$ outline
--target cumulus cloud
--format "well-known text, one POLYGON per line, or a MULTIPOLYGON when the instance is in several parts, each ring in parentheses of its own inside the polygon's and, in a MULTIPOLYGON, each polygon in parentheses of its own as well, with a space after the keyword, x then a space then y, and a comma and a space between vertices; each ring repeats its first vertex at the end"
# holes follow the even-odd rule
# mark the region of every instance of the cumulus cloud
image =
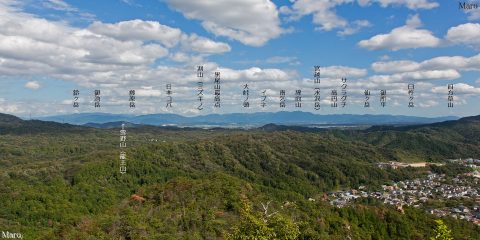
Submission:
POLYGON ((471 57, 457 56, 443 56, 437 57, 420 62, 410 61, 407 60, 393 61, 376 62, 372 64, 372 69, 377 72, 390 73, 395 73, 416 71, 425 70, 436 70, 453 69, 465 71, 480 71, 480 54, 471 57))
POLYGON ((446 36, 446 40, 454 44, 463 44, 477 48, 480 48, 480 24, 478 23, 465 23, 467 24, 463 24, 450 28, 448 31, 446 36))
POLYGON ((407 72, 414 71, 419 69, 419 63, 412 61, 405 60, 402 60, 398 61, 378 62, 374 62, 372 65, 372 69, 376 72, 390 73, 395 72, 407 72))
POLYGON ((158 89, 154 89, 153 86, 144 86, 135 91, 135 95, 141 97, 157 97, 162 95, 162 91, 158 89))
POLYGON ((320 72, 321 70, 321 76, 330 77, 335 77, 339 78, 344 77, 350 78, 348 77, 354 77, 354 78, 366 76, 369 72, 365 69, 355 68, 343 66, 330 66, 326 67, 321 67, 320 72))
POLYGON ((407 72, 397 73, 389 75, 375 75, 368 78, 374 82, 382 82, 386 83, 397 82, 422 81, 443 80, 450 80, 459 78, 461 75, 457 70, 451 69, 445 70, 433 70, 419 71, 407 72))
MULTIPOLYGON (((208 113, 196 111, 196 82, 195 65, 203 65, 205 70, 204 84, 205 102, 209 112, 214 112, 211 108, 213 97, 213 72, 221 71, 222 113, 233 111, 264 111, 260 106, 260 92, 266 89, 268 110, 303 110, 307 111, 312 109, 313 93, 312 79, 304 79, 294 70, 271 68, 248 67, 237 69, 223 67, 216 63, 208 62, 207 55, 230 51, 230 45, 197 35, 185 33, 178 29, 154 21, 132 20, 114 23, 94 22, 86 28, 75 27, 67 23, 43 19, 35 15, 25 13, 8 5, 1 5, 0 13, 0 75, 26 76, 37 75, 76 82, 90 89, 102 89, 102 106, 109 106, 98 111, 147 113, 172 111, 185 114, 208 113), (249 84, 251 90, 252 108, 246 110, 241 108, 243 84, 249 84), (166 83, 172 83, 174 110, 165 108, 165 87, 166 83), (128 89, 136 89, 138 109, 128 109, 128 89), (305 106, 301 109, 293 108, 295 89, 301 89, 305 106), (287 90, 287 109, 279 109, 278 96, 280 90, 287 90), (157 64, 167 58, 181 63, 171 65, 157 64)), ((453 79, 458 77, 459 73, 446 65, 454 63, 462 69, 478 69, 475 57, 470 58, 434 59, 423 62, 402 62, 402 72, 387 70, 394 67, 398 62, 379 64, 373 68, 392 75, 369 76, 367 69, 344 66, 325 66, 321 68, 322 75, 321 88, 322 104, 329 104, 329 92, 333 89, 340 89, 340 77, 348 77, 349 105, 362 104, 362 94, 364 89, 371 89, 374 94, 378 95, 380 89, 388 89, 388 103, 407 102, 405 81, 414 81, 419 93, 424 89, 432 90, 435 85, 424 80, 453 79), (373 77, 379 81, 372 81, 373 77)), ((253 31, 256 25, 248 22, 230 25, 227 20, 232 20, 235 16, 218 16, 218 18, 204 19, 193 14, 191 18, 198 19, 205 25, 209 21, 232 30, 238 31, 255 40, 250 45, 264 43, 276 36, 271 32, 261 33, 266 27, 253 31)), ((46 110, 33 103, 13 103, 0 107, 0 111, 16 113, 34 111, 38 112, 46 110)), ((295 57, 283 56, 274 56, 262 61, 274 64, 298 62, 295 57)), ((91 93, 81 92, 81 111, 91 111, 91 93)), ((72 112, 71 108, 62 105, 71 105, 71 98, 65 101, 50 103, 61 111, 72 112)), ((355 21, 336 29, 347 35, 356 30, 347 27, 355 27, 355 21)), ((256 9, 260 12, 274 10, 256 9)), ((360 21, 357 25, 369 25, 360 21)), ((37 82, 40 88, 43 82, 37 82)), ((233 8, 229 6, 221 10, 233 8)))
POLYGON ((146 75, 152 74, 151 66, 156 60, 169 56, 180 58, 175 51, 181 51, 191 60, 199 60, 198 54, 214 54, 230 51, 230 45, 193 34, 184 33, 179 29, 174 28, 152 21, 134 20, 108 24, 96 21, 86 28, 74 27, 63 21, 54 21, 41 18, 35 15, 23 12, 15 1, 1 1, 0 6, 0 68, 0 75, 48 75, 55 78, 77 81, 84 86, 103 83, 114 82, 122 84, 129 81, 133 78, 144 79, 146 75))
POLYGON ((155 21, 145 21, 137 19, 135 20, 125 21, 113 24, 109 24, 100 22, 95 22, 89 26, 89 30, 95 33, 104 35, 123 41, 155 41, 161 44, 167 48, 171 48, 181 43, 187 48, 196 52, 214 54, 227 52, 231 50, 231 48, 228 44, 221 42, 217 42, 207 38, 199 36, 195 34, 188 35, 182 32, 180 29, 167 26, 155 21))
POLYGON ((10 103, 6 104, 7 101, 3 98, 0 98, 0 112, 7 113, 15 114, 24 113, 24 110, 21 110, 26 108, 22 108, 21 104, 15 103, 10 103))
POLYGON ((390 33, 377 35, 367 40, 363 40, 358 43, 359 46, 370 50, 380 50, 382 49, 397 50, 409 48, 436 47, 441 44, 441 40, 433 35, 431 31, 423 29, 417 29, 421 26, 421 22, 418 14, 409 17, 406 22, 406 25, 393 29, 390 33))
POLYGON ((89 30, 95 33, 114 38, 122 41, 135 40, 146 41, 150 40, 159 42, 166 47, 170 48, 178 44, 181 38, 182 31, 179 29, 160 24, 159 22, 153 21, 145 21, 137 19, 135 20, 125 21, 112 24, 110 23, 104 23, 97 21, 93 22, 89 27, 89 30))
POLYGON ((438 2, 427 0, 356 0, 327 0, 323 1, 307 0, 292 0, 293 4, 291 7, 283 6, 280 8, 280 12, 288 16, 287 20, 293 21, 298 20, 302 17, 308 15, 313 15, 313 23, 318 26, 314 30, 325 31, 330 31, 334 29, 339 29, 336 35, 343 36, 354 34, 361 30, 363 28, 370 27, 371 23, 366 20, 357 20, 350 22, 336 13, 336 7, 347 4, 351 4, 357 2, 359 6, 364 7, 377 3, 382 7, 397 6, 404 6, 412 10, 421 9, 431 9, 439 6, 438 2))
POLYGON ((314 30, 323 31, 330 31, 334 29, 339 29, 336 35, 345 36, 355 34, 363 28, 370 27, 371 23, 366 20, 356 20, 351 22, 336 14, 335 8, 338 6, 354 2, 351 0, 333 0, 325 1, 303 0, 296 0, 291 7, 283 6, 280 8, 280 12, 288 16, 287 19, 291 21, 295 21, 306 15, 313 15, 313 23, 317 26, 314 30))
POLYGON ((25 87, 29 89, 36 90, 40 88, 40 84, 36 81, 30 81, 26 83, 25 86, 25 87))
POLYGON ((280 22, 276 5, 269 0, 210 0, 198 1, 176 0, 166 0, 167 4, 174 9, 182 13, 186 18, 200 20, 204 28, 208 31, 219 36, 224 36, 241 42, 244 44, 252 46, 261 46, 270 40, 276 38, 286 31, 280 26, 280 22))
POLYGON ((221 72, 222 78, 226 79, 226 81, 267 81, 272 83, 275 82, 292 80, 299 76, 294 72, 288 72, 283 70, 277 69, 271 68, 273 69, 264 69, 256 67, 241 70, 237 70, 226 68, 218 68, 217 70, 221 72))
POLYGON ((83 29, 73 28, 63 22, 54 22, 39 18, 33 15, 12 11, 6 6, 2 6, 0 24, 0 56, 3 60, 0 70, 9 64, 22 63, 27 65, 34 63, 47 66, 46 70, 50 69, 59 72, 84 70, 89 69, 95 71, 104 68, 115 69, 115 65, 127 65, 148 64, 161 57, 166 56, 168 50, 157 44, 145 44, 140 41, 121 41, 83 29))
MULTIPOLYGON (((460 94, 480 94, 480 88, 475 87, 465 83, 455 83, 454 86, 454 91, 455 95, 460 94)), ((447 91, 447 86, 437 86, 431 89, 432 93, 445 94, 447 91)))
POLYGON ((299 0, 294 2, 291 8, 285 6, 280 9, 282 13, 290 15, 289 20, 297 20, 306 15, 313 14, 313 23, 317 25, 317 30, 328 31, 337 28, 345 28, 348 24, 347 20, 339 16, 335 12, 335 7, 346 3, 353 2, 350 0, 339 0, 323 1, 303 0, 299 0))
POLYGON ((169 56, 170 59, 176 62, 186 63, 193 64, 200 64, 205 61, 203 57, 201 55, 197 55, 189 54, 188 53, 179 51, 174 53, 169 56))
MULTIPOLYGON (((384 73, 389 73, 384 75, 375 75, 368 77, 369 81, 380 84, 411 83, 413 82, 416 84, 425 84, 429 81, 446 80, 451 80, 461 78, 460 70, 475 70, 475 61, 477 61, 477 56, 469 58, 455 56, 453 57, 439 57, 426 60, 422 62, 418 62, 406 60, 376 62, 372 64, 372 68, 375 72, 384 73)), ((431 87, 425 89, 431 91, 431 87)))
POLYGON ((480 8, 475 9, 467 10, 466 12, 469 14, 468 19, 471 21, 479 20, 480 18, 480 8))
POLYGON ((203 37, 201 37, 195 34, 193 34, 188 37, 187 38, 184 34, 184 45, 188 47, 188 49, 192 49, 194 51, 201 53, 217 54, 220 53, 228 52, 232 49, 231 48, 228 44, 221 42, 216 42, 210 39, 203 37))

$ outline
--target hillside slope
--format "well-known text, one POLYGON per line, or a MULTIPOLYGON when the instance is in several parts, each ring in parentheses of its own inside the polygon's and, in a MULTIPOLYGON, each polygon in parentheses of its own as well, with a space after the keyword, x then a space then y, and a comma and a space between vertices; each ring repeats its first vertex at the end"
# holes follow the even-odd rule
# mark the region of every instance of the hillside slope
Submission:
MULTIPOLYGON (((414 156, 420 160, 440 160, 454 156, 469 157, 479 153, 478 138, 468 137, 478 132, 479 124, 476 118, 437 125, 430 125, 407 129, 331 130, 319 132, 300 132, 287 129, 276 131, 262 129, 250 130, 211 130, 162 128, 143 126, 127 129, 127 175, 118 173, 119 129, 99 129, 36 121, 23 121, 13 117, 2 115, 0 138, 0 225, 12 231, 22 232, 27 239, 222 239, 235 231, 234 226, 242 226, 243 222, 257 221, 260 228, 264 210, 262 204, 270 203, 270 213, 277 212, 275 218, 267 221, 265 227, 279 236, 296 235, 295 239, 345 239, 348 235, 353 239, 425 239, 432 235, 435 218, 418 209, 408 208, 403 213, 379 203, 367 204, 361 203, 345 208, 334 208, 322 199, 326 191, 363 186, 374 188, 386 183, 425 175, 425 169, 384 170, 376 167, 375 162, 403 159, 414 156)), ((445 220, 457 239, 474 239, 480 237, 480 230, 471 223, 447 218, 445 220)))

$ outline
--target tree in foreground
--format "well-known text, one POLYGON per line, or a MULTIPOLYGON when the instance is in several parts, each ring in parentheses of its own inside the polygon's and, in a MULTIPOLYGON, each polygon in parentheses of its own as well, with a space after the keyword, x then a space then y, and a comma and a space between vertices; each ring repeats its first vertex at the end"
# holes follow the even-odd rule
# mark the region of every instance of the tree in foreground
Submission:
POLYGON ((452 233, 451 235, 451 230, 449 230, 446 224, 440 219, 436 220, 435 221, 437 225, 434 231, 435 235, 435 236, 430 238, 430 240, 453 240, 452 233))
POLYGON ((232 232, 226 235, 226 240, 264 240, 279 239, 292 240, 297 239, 300 233, 298 225, 292 221, 289 217, 281 215, 277 212, 269 213, 268 210, 269 203, 263 204, 264 212, 256 212, 252 211, 252 207, 245 198, 243 201, 243 207, 241 210, 241 220, 240 224, 234 227, 232 232))

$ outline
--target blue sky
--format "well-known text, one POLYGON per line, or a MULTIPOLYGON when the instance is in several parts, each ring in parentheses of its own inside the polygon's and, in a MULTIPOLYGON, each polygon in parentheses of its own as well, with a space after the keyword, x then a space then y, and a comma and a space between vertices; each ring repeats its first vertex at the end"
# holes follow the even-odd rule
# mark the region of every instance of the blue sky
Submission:
MULTIPOLYGON (((198 1, 176 0, 146 1, 132 0, 76 1, 49 0, 31 1, 0 0, 0 112, 24 116, 37 116, 86 112, 102 112, 144 114, 168 112, 189 115, 216 113, 272 111, 307 111, 322 114, 344 113, 365 114, 398 114, 424 116, 438 116, 451 115, 463 116, 480 114, 479 102, 480 98, 480 9, 465 10, 459 8, 459 1, 411 0, 309 0, 287 1, 252 0, 212 0, 198 1), (341 93, 341 77, 347 77, 347 103, 345 107, 331 108, 331 90, 341 93), (204 65, 204 110, 198 111, 196 65, 204 65), (221 108, 213 108, 213 74, 216 70, 221 72, 221 108), (454 83, 454 108, 447 108, 447 86, 454 83), (166 84, 172 84, 173 108, 166 108, 166 84), (415 84, 414 108, 408 108, 409 97, 407 87, 410 83, 415 84), (80 108, 72 108, 72 89, 80 89, 80 108), (320 86, 313 83, 313 68, 320 64, 322 77, 320 86), (245 83, 250 87, 249 108, 244 108, 242 91, 245 83), (321 110, 314 110, 314 87, 320 87, 321 110), (102 90, 101 109, 93 107, 94 89, 102 90), (129 108, 128 93, 130 89, 136 90, 136 109, 129 108), (279 108, 279 90, 286 90, 286 108, 279 108), (383 89, 387 90, 387 106, 381 108, 379 91, 383 89), (302 108, 295 107, 295 90, 302 90, 302 108), (370 108, 364 108, 364 90, 371 90, 370 108), (261 93, 266 90, 266 107, 260 107, 261 93)), ((480 5, 479 0, 472 0, 465 3, 480 5)))

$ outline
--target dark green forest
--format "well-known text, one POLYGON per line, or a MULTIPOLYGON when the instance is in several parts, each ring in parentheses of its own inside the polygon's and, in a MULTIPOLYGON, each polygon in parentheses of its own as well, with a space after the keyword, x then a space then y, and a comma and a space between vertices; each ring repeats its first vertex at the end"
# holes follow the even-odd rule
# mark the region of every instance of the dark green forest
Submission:
MULTIPOLYGON (((10 115, 0 114, 0 231, 21 232, 25 239, 428 239, 436 234, 437 218, 421 209, 406 207, 404 213, 376 201, 362 201, 343 208, 334 208, 324 198, 325 194, 332 191, 363 186, 374 189, 383 184, 426 175, 428 170, 440 172, 447 170, 437 167, 433 169, 423 168, 379 169, 374 163, 389 161, 414 162, 420 161, 442 162, 448 159, 480 156, 480 117, 471 117, 453 121, 421 126, 387 127, 373 127, 366 129, 339 129, 309 130, 275 126, 248 130, 167 128, 147 126, 127 127, 127 174, 119 174, 119 128, 102 129, 33 120, 25 121, 10 115)), ((443 221, 455 239, 480 239, 480 227, 466 221, 445 217, 443 221)))

